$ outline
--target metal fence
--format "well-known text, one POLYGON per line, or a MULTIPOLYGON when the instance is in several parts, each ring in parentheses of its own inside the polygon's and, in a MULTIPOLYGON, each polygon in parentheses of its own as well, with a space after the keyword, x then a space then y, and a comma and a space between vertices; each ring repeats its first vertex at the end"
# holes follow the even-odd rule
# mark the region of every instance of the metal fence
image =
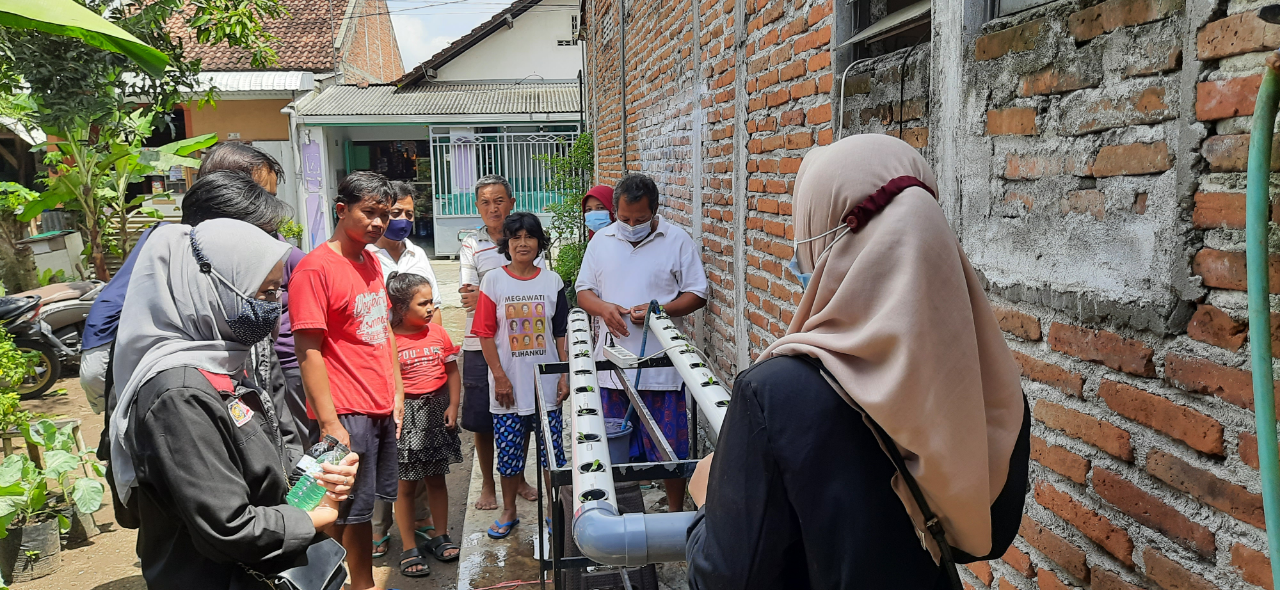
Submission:
POLYGON ((475 217, 479 215, 475 205, 475 182, 484 175, 500 174, 512 184, 517 211, 544 212, 547 206, 560 198, 558 194, 545 189, 553 174, 543 163, 534 160, 535 155, 566 155, 578 132, 544 133, 479 133, 456 132, 448 134, 431 134, 431 165, 435 217, 475 217))

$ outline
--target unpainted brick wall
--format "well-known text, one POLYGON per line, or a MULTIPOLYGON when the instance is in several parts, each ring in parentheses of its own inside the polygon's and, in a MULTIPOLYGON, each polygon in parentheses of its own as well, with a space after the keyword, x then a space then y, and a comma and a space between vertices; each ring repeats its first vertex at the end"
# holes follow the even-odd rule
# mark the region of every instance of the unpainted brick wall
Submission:
POLYGON ((386 83, 396 80, 404 74, 403 65, 386 0, 360 0, 356 5, 342 51, 344 83, 352 84, 364 82, 373 83, 386 83))
MULTIPOLYGON (((1032 478, 1021 534, 1004 558, 961 568, 971 588, 1270 588, 1253 419, 1244 290, 1243 196, 1249 125, 1263 55, 1280 45, 1280 29, 1256 19, 1257 4, 1236 0, 1064 0, 987 23, 964 51, 961 143, 961 205, 950 219, 987 289, 1033 405, 1032 478)), ((700 241, 713 292, 708 307, 694 322, 719 371, 728 379, 785 330, 798 299, 798 285, 784 267, 792 253, 791 192, 800 161, 809 148, 831 142, 839 111, 844 110, 844 133, 900 133, 935 164, 936 91, 930 88, 935 46, 895 52, 854 66, 845 82, 842 106, 832 56, 832 0, 742 0, 693 2, 628 1, 627 170, 654 175, 663 193, 664 213, 700 241)), ((617 1, 591 0, 587 5, 590 124, 597 133, 599 182, 614 182, 621 174, 617 1)), ((1280 285, 1280 255, 1271 264, 1272 285, 1280 285)))

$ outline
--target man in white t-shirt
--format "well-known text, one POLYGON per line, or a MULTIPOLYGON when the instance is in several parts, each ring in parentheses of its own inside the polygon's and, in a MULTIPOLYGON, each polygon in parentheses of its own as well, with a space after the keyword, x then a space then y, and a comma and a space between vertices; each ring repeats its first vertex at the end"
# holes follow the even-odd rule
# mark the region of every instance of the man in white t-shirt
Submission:
MULTIPOLYGON (((593 316, 600 318, 619 345, 638 355, 642 353, 643 326, 649 302, 655 299, 672 318, 686 316, 706 306, 708 285, 698 249, 688 233, 657 215, 659 194, 653 180, 644 175, 632 174, 622 179, 615 189, 616 222, 597 232, 588 245, 575 286, 579 306, 593 316)), ((682 379, 674 368, 643 369, 637 390, 679 459, 688 458, 688 423, 682 379)), ((601 372, 599 377, 606 418, 624 418, 630 405, 629 400, 612 372, 601 372)), ((633 454, 652 462, 661 460, 657 447, 641 426, 642 435, 633 441, 633 454)), ((675 479, 664 482, 671 512, 683 509, 685 480, 675 479)), ((595 358, 602 361, 605 338, 602 334, 596 343, 595 358)), ((657 338, 649 337, 644 354, 658 352, 657 338)), ((626 377, 633 381, 635 371, 627 371, 626 377)))

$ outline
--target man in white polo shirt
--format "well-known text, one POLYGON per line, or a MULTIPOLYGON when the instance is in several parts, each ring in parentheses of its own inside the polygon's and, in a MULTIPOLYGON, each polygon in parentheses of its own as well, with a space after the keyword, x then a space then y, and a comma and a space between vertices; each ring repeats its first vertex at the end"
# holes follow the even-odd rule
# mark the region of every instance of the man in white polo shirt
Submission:
MULTIPOLYGON (((649 302, 655 299, 672 318, 688 315, 706 306, 708 284, 698 250, 688 233, 657 215, 659 195, 654 180, 640 174, 631 174, 622 179, 615 189, 616 222, 597 232, 588 245, 575 286, 579 306, 593 316, 600 318, 619 345, 638 355, 641 351, 644 321, 649 302)), ((687 460, 689 447, 688 424, 682 379, 674 368, 642 370, 638 393, 657 422, 678 458, 687 460)), ((601 372, 599 376, 605 417, 623 419, 630 405, 628 398, 612 372, 601 372)), ((683 508, 685 480, 664 480, 670 511, 679 511, 683 508)), ((652 463, 662 459, 647 432, 641 426, 640 449, 633 451, 652 463)), ((595 359, 603 359, 604 335, 596 343, 595 359)), ((654 338, 649 338, 646 354, 656 353, 659 346, 654 338)), ((635 371, 626 371, 627 378, 634 381, 635 371)))

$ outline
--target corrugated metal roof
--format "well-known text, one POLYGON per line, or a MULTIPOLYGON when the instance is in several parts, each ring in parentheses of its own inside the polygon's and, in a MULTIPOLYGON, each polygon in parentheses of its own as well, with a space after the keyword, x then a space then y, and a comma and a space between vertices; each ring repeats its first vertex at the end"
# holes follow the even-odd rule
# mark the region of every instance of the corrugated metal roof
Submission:
POLYGON ((312 72, 298 71, 220 71, 210 72, 206 71, 197 75, 205 88, 212 86, 223 92, 232 92, 309 91, 314 89, 315 76, 312 72))
POLYGON ((435 84, 417 85, 400 88, 389 85, 370 85, 364 88, 354 85, 332 86, 307 100, 300 107, 300 115, 307 116, 379 115, 473 115, 577 112, 579 108, 579 89, 577 83, 542 83, 510 84, 495 83, 491 84, 435 84))

